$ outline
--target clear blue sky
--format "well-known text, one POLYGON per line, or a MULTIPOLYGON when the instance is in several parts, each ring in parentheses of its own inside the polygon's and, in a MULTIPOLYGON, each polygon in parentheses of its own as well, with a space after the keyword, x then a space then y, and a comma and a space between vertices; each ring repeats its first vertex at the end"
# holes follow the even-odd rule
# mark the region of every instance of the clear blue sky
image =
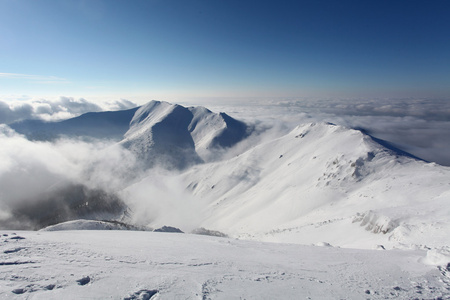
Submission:
POLYGON ((19 95, 40 96, 53 95, 86 97, 98 95, 129 97, 133 95, 210 96, 294 96, 334 95, 429 96, 450 97, 450 1, 336 1, 321 1, 171 0, 122 1, 108 0, 0 0, 0 95, 19 95))

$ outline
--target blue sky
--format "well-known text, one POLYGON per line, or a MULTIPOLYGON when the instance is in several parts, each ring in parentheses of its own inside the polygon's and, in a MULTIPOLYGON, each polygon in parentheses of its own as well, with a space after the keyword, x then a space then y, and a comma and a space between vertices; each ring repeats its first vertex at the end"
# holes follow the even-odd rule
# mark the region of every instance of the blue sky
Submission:
POLYGON ((132 98, 137 95, 152 98, 179 97, 288 97, 317 96, 450 97, 450 1, 313 1, 177 0, 118 1, 108 0, 0 0, 0 95, 4 97, 36 97, 59 96, 82 97, 106 96, 132 98))

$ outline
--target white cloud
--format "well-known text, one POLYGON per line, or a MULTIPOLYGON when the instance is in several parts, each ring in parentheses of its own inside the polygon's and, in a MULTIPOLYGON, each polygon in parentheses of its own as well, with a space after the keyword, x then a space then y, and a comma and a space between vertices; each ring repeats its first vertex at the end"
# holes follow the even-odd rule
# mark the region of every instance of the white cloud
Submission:
POLYGON ((26 74, 14 73, 0 73, 0 78, 13 79, 24 79, 41 83, 65 83, 69 82, 66 79, 55 76, 35 75, 26 74))
MULTIPOLYGON (((84 141, 64 139, 53 142, 33 142, 18 134, 5 125, 0 125, 0 183, 0 226, 8 226, 14 219, 14 213, 29 207, 45 208, 50 197, 65 187, 80 185, 92 190, 100 190, 113 194, 129 183, 140 171, 133 154, 118 145, 102 141, 88 143, 84 141)), ((34 226, 30 223, 21 225, 21 228, 34 226)))
POLYGON ((112 102, 107 102, 108 108, 110 110, 124 110, 133 108, 137 106, 136 103, 133 102, 126 99, 122 99, 112 102))

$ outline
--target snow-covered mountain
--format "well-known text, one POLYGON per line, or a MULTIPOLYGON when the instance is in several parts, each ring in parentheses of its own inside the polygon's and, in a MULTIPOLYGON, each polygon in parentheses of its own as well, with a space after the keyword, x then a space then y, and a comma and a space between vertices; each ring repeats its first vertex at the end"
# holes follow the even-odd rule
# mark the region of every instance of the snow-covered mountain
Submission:
MULTIPOLYGON (((221 231, 232 236, 249 239, 290 242, 307 244, 325 241, 334 245, 370 248, 382 243, 385 247, 414 247, 424 245, 438 247, 450 244, 450 238, 443 232, 450 232, 450 168, 418 160, 384 147, 362 132, 326 123, 299 125, 288 134, 255 146, 242 154, 228 160, 195 166, 178 176, 177 180, 187 188, 186 199, 195 210, 195 225, 221 231)), ((140 195, 155 178, 150 177, 126 189, 127 195, 140 195)), ((159 226, 169 221, 169 217, 163 214, 152 220, 151 226, 159 226)), ((183 226, 184 219, 178 222, 171 216, 170 221, 176 226, 183 226)))
MULTIPOLYGON (((25 176, 31 182, 35 182, 31 175, 35 172, 46 178, 45 182, 26 195, 0 198, 0 206, 7 202, 5 209, 9 218, 0 218, 0 228, 37 228, 79 218, 88 218, 100 220, 107 218, 120 218, 124 210, 123 203, 115 196, 116 192, 131 181, 136 179, 148 168, 157 166, 164 169, 179 170, 213 159, 217 159, 225 150, 242 140, 250 133, 251 127, 230 117, 224 113, 216 114, 203 107, 185 107, 158 101, 152 101, 142 107, 125 111, 88 113, 75 118, 58 122, 26 121, 10 125, 17 131, 26 134, 30 140, 53 140, 60 137, 67 138, 92 138, 109 139, 107 143, 93 143, 92 147, 81 147, 81 153, 76 153, 78 148, 69 146, 69 154, 74 161, 74 166, 81 174, 52 174, 53 167, 45 166, 46 162, 35 171, 27 171, 30 166, 19 167, 17 171, 5 176, 25 176), (117 162, 108 162, 108 156, 117 162), (119 143, 114 145, 114 140, 119 143), (97 150, 97 145, 102 148, 97 150)), ((31 145, 43 145, 53 151, 50 142, 42 144, 36 143, 31 145)), ((19 194, 9 188, 11 194, 19 194)), ((12 163, 18 159, 11 158, 12 163)), ((7 181, 15 182, 14 178, 7 181)))
POLYGON ((35 140, 51 140, 61 136, 70 137, 88 137, 106 139, 120 140, 128 129, 130 121, 138 108, 118 111, 94 112, 86 113, 80 116, 66 120, 55 122, 47 122, 40 120, 26 120, 9 124, 9 126, 17 132, 24 134, 30 139, 35 140))
POLYGON ((67 137, 107 139, 119 141, 124 147, 133 151, 136 155, 147 168, 157 165, 164 168, 173 169, 183 169, 189 166, 213 159, 216 159, 219 151, 230 147, 241 141, 251 133, 252 128, 244 123, 234 119, 224 113, 214 113, 203 107, 184 107, 180 105, 157 101, 152 101, 140 107, 121 111, 94 112, 84 114, 78 117, 56 122, 47 122, 39 120, 27 120, 10 124, 11 128, 33 140, 51 140, 61 137, 67 137))
POLYGON ((249 134, 249 127, 240 121, 235 120, 224 113, 216 114, 203 107, 186 107, 158 101, 152 101, 137 110, 130 123, 130 128, 125 134, 121 144, 135 153, 140 160, 146 163, 148 167, 156 165, 171 169, 184 169, 189 166, 200 163, 210 158, 215 150, 231 147, 249 134))
MULTIPOLYGON (((201 227, 240 238, 308 244, 325 242, 340 246, 371 248, 381 244, 385 247, 440 247, 450 244, 450 239, 445 232, 450 232, 450 169, 412 157, 360 131, 327 123, 300 124, 289 133, 278 135, 252 132, 253 127, 236 120, 223 113, 214 113, 203 107, 189 107, 157 101, 152 101, 138 109, 115 113, 123 130, 125 122, 129 119, 126 132, 118 143, 136 155, 138 167, 148 170, 135 175, 133 184, 118 192, 129 210, 125 221, 155 228, 170 224, 186 231, 201 227), (168 169, 172 172, 162 174, 152 170, 153 166, 168 169), (222 155, 231 148, 233 155, 222 155), (240 143, 244 143, 244 147, 232 148, 240 143)), ((84 124, 79 120, 88 119, 95 124, 110 117, 109 112, 79 117, 69 123, 84 124)))
MULTIPOLYGON (((450 294, 450 168, 420 160, 358 130, 326 123, 302 124, 287 132, 257 130, 222 113, 216 114, 203 107, 185 107, 164 102, 153 101, 133 111, 89 115, 51 125, 58 134, 101 138, 103 129, 109 132, 105 137, 115 137, 116 143, 103 148, 91 158, 95 145, 80 155, 76 153, 76 142, 62 148, 83 165, 67 164, 52 143, 32 143, 40 154, 51 148, 53 156, 33 156, 32 167, 12 161, 26 159, 32 152, 20 153, 20 147, 12 147, 18 154, 3 165, 2 180, 9 174, 25 178, 28 185, 43 187, 29 199, 12 198, 0 203, 0 227, 14 229, 0 233, 0 267, 5 275, 0 278, 0 298, 41 299, 79 298, 162 299, 168 298, 207 299, 251 298, 264 299, 284 298, 409 299, 447 299, 450 294), (18 221, 22 225, 29 222, 38 227, 59 223, 38 232, 18 232, 14 226, 18 221), (163 226, 176 226, 184 232, 215 236, 174 233, 137 232, 162 227, 156 231, 181 232, 175 228, 163 226), (83 135, 81 128, 89 129, 88 124, 97 124, 96 133, 83 135), (116 127, 101 121, 114 116, 120 118, 116 127), (62 172, 46 161, 53 159, 66 167, 62 172), (34 182, 28 173, 43 176, 47 180, 34 182), (70 170, 79 172, 78 176, 60 176, 70 170), (2 208, 12 203, 16 205, 7 211, 2 208), (63 129, 70 122, 72 130, 63 129), (362 249, 392 250, 388 251, 371 251, 362 249)), ((28 145, 9 129, 1 136, 5 142, 11 138, 15 145, 28 145)), ((28 126, 31 136, 37 132, 28 126)))

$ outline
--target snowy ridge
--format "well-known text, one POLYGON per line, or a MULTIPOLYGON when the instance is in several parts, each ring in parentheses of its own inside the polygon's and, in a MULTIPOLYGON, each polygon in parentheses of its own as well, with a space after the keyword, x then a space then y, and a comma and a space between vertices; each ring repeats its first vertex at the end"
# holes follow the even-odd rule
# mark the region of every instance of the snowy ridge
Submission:
POLYGON ((19 133, 25 134, 29 139, 38 140, 52 140, 61 136, 91 137, 101 139, 121 140, 124 134, 129 128, 129 124, 131 119, 136 112, 137 108, 127 110, 117 111, 94 112, 86 113, 77 117, 66 120, 55 122, 47 122, 39 120, 26 120, 8 125, 19 133))
POLYGON ((210 157, 212 151, 233 146, 247 136, 247 126, 243 123, 235 120, 223 113, 216 114, 203 107, 194 107, 186 108, 182 106, 158 101, 152 101, 138 109, 130 123, 130 128, 125 134, 121 144, 135 153, 149 167, 158 165, 168 169, 183 169, 202 162, 210 157))
POLYGON ((58 122, 46 122, 38 120, 28 120, 10 124, 11 128, 33 140, 53 140, 60 137, 68 137, 106 139, 120 141, 120 144, 133 151, 142 161, 146 168, 158 165, 163 168, 174 169, 183 169, 195 164, 216 159, 221 150, 231 147, 245 138, 251 132, 251 128, 245 124, 232 118, 224 113, 214 113, 203 107, 191 107, 187 108, 180 105, 159 101, 151 101, 144 106, 127 110, 85 113, 81 116, 58 122))
MULTIPOLYGON (((234 237, 266 241, 308 244, 330 244, 336 246, 363 248, 375 248, 382 244, 384 248, 438 248, 450 245, 450 239, 446 233, 450 231, 450 199, 449 168, 419 160, 398 151, 360 131, 326 123, 315 123, 299 125, 287 134, 275 136, 258 132, 263 138, 248 137, 253 132, 251 127, 222 113, 216 114, 203 107, 186 107, 159 101, 152 101, 136 110, 129 122, 129 128, 120 144, 133 152, 145 171, 136 176, 132 184, 119 191, 121 199, 115 201, 124 205, 130 213, 124 221, 148 227, 175 226, 186 232, 202 227, 234 237), (162 174, 153 166, 177 171, 162 174), (241 142, 244 143, 232 151, 233 157, 225 151, 241 142)), ((87 207, 80 205, 83 213, 66 216, 57 212, 59 222, 77 218, 86 218, 87 207)), ((100 220, 103 214, 94 209, 87 212, 100 220)))
POLYGON ((81 219, 77 220, 74 220, 61 223, 46 227, 39 231, 54 231, 75 230, 136 230, 141 230, 140 228, 119 222, 115 221, 108 221, 88 220, 81 219))
POLYGON ((231 147, 246 137, 251 129, 247 125, 228 116, 227 114, 223 113, 216 114, 203 107, 190 107, 189 110, 193 113, 193 118, 188 128, 195 143, 196 152, 206 161, 211 157, 210 152, 214 152, 214 150, 231 147))
POLYGON ((163 102, 152 101, 148 104, 138 109, 130 123, 130 129, 126 132, 121 144, 136 154, 139 159, 149 167, 158 164, 166 168, 182 169, 194 164, 202 162, 195 151, 195 144, 187 128, 192 120, 192 113, 184 107, 163 102))
MULTIPOLYGON (((450 243, 449 237, 442 237, 443 228, 450 230, 449 217, 449 169, 401 155, 380 145, 362 132, 326 123, 300 125, 285 136, 258 145, 240 155, 229 160, 195 166, 179 176, 192 198, 193 205, 197 202, 203 209, 198 218, 202 220, 197 226, 217 230, 236 237, 264 240, 312 244, 325 241, 338 246, 370 248, 380 244, 390 247, 420 247, 424 245, 439 247, 450 243)), ((126 189, 131 194, 150 182, 144 180, 126 189)), ((164 217, 160 217, 160 222, 164 222, 164 217)))

